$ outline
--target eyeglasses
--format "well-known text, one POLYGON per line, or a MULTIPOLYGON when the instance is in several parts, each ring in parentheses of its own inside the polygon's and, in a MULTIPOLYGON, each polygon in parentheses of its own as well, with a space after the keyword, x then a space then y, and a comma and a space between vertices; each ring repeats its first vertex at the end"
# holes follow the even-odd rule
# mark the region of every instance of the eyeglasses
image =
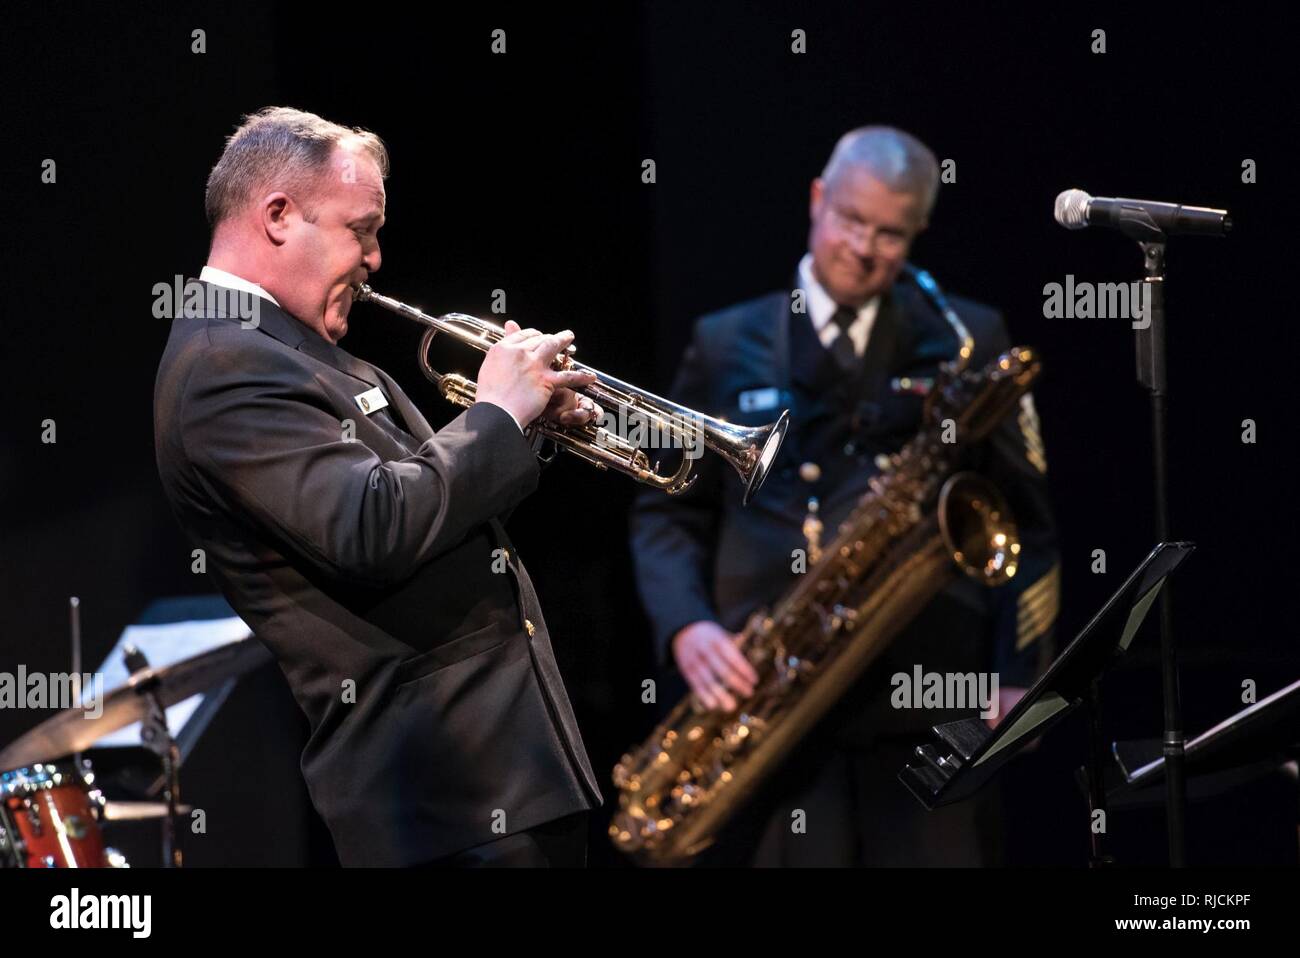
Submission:
POLYGON ((891 228, 881 228, 865 222, 855 214, 842 211, 831 205, 828 209, 831 220, 837 230, 848 237, 860 241, 880 254, 890 256, 899 254, 905 251, 913 236, 907 233, 891 228))

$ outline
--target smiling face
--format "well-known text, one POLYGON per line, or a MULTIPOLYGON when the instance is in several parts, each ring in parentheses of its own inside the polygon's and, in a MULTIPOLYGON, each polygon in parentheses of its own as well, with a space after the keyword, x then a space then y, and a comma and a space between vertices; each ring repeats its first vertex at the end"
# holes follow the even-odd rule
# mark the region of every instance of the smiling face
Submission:
POLYGON ((263 284, 288 312, 334 344, 346 334, 355 288, 381 267, 381 255, 377 235, 385 220, 385 192, 379 168, 369 154, 342 144, 334 149, 327 172, 320 177, 305 205, 288 200, 277 202, 275 193, 263 206, 263 223, 276 244, 274 284, 263 284))
POLYGON ((857 308, 896 282, 914 239, 925 227, 923 200, 918 194, 893 191, 861 167, 849 166, 833 181, 813 180, 810 199, 811 226, 809 243, 815 277, 838 304, 857 308))

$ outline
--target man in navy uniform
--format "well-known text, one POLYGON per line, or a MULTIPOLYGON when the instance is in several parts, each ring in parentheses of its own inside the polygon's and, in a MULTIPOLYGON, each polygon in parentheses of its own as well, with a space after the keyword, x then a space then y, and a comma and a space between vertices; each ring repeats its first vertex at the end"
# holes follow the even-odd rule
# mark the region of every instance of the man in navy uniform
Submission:
MULTIPOLYGON (((794 584, 794 550, 809 548, 804 531, 813 501, 828 542, 880 469, 879 460, 902 447, 920 429, 922 404, 942 362, 954 357, 957 343, 949 325, 915 285, 900 278, 912 243, 927 225, 937 192, 940 171, 930 149, 896 128, 864 127, 842 136, 821 176, 811 182, 809 247, 789 287, 703 317, 697 322, 670 397, 688 407, 744 425, 761 425, 789 406, 793 423, 763 491, 747 508, 712 456, 698 462, 699 480, 681 497, 642 493, 633 509, 632 540, 640 595, 650 618, 660 663, 678 674, 707 707, 731 711, 752 689, 756 675, 734 641, 752 611, 771 605, 794 584)), ((999 816, 996 792, 928 814, 895 778, 930 726, 971 712, 892 708, 890 676, 902 672, 996 672, 1003 715, 1050 660, 1060 573, 1045 478, 1046 464, 1031 396, 974 453, 973 464, 1007 496, 1023 542, 1019 573, 1008 585, 991 590, 962 577, 938 596, 864 673, 703 858, 702 864, 839 865, 985 864, 997 860, 999 816)), ((976 371, 1012 345, 997 311, 955 296, 951 302, 974 338, 976 371)))
POLYGON ((202 306, 175 317, 154 388, 156 455, 162 484, 181 527, 204 552, 223 595, 276 658, 312 729, 300 763, 313 801, 329 828, 343 865, 580 866, 585 863, 587 811, 602 802, 530 579, 501 523, 538 484, 539 464, 523 429, 539 417, 570 427, 595 420, 601 409, 574 390, 595 377, 550 367, 573 333, 546 334, 509 323, 479 369, 476 402, 436 433, 392 377, 342 348, 356 291, 382 263, 378 233, 386 219, 387 150, 376 135, 291 108, 270 107, 244 118, 209 177, 205 203, 213 232, 208 262, 195 286, 204 293, 202 306), (247 322, 231 313, 232 298, 249 305, 247 322))

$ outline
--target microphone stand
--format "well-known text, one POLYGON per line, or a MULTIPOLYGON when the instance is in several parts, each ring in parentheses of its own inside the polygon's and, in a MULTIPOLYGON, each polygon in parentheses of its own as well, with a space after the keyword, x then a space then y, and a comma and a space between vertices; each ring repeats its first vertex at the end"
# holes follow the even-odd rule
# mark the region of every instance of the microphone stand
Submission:
MULTIPOLYGON (((1167 434, 1168 392, 1166 369, 1165 262, 1167 236, 1142 209, 1125 209, 1118 228, 1137 242, 1144 256, 1144 290, 1148 307, 1144 324, 1135 323, 1137 374, 1138 383, 1149 392, 1151 409, 1156 533, 1157 541, 1169 541, 1167 434)), ((1170 867, 1186 867, 1185 825, 1186 814, 1185 737, 1183 728, 1176 646, 1173 628, 1171 590, 1167 583, 1159 598, 1164 733, 1163 748, 1166 772, 1166 807, 1170 867)))

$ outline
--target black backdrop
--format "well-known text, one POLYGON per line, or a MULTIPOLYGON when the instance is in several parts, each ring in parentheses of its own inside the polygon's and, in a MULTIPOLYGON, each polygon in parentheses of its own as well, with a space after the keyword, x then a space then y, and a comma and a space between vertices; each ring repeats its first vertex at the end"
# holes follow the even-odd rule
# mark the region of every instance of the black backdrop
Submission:
MULTIPOLYGON (((241 114, 275 102, 379 131, 393 154, 379 289, 437 311, 489 312, 493 289, 504 289, 511 317, 576 331, 585 361, 658 391, 666 390, 693 316, 784 284, 807 239, 807 188, 842 131, 872 121, 910 129, 958 167, 912 257, 949 289, 1002 307, 1014 340, 1040 348, 1048 371, 1037 392, 1062 536, 1065 634, 1072 634, 1153 543, 1147 399, 1134 383, 1132 333, 1124 321, 1042 318, 1045 282, 1137 280, 1137 248, 1114 233, 1066 233, 1051 221, 1052 198, 1065 187, 1230 208, 1238 228, 1228 241, 1177 240, 1170 257, 1172 515, 1175 535, 1201 545, 1174 590, 1188 731, 1194 733, 1241 707, 1241 682, 1254 679, 1262 696, 1300 675, 1288 602, 1297 529, 1292 501, 1294 328, 1289 308, 1290 122, 1295 73, 1284 26, 1221 4, 1182 4, 1165 12, 1108 12, 1097 8, 952 12, 932 5, 615 5, 553 10, 434 6, 330 10, 233 3, 210 9, 159 3, 112 11, 76 5, 8 10, 4 23, 6 248, 10 273, 3 314, 5 416, 0 464, 0 668, 67 669, 66 596, 84 600, 87 663, 95 663, 152 597, 206 591, 164 503, 152 460, 151 387, 168 323, 151 317, 152 285, 198 272, 207 252, 201 193, 207 172, 241 114), (1109 574, 1089 571, 1096 548, 1107 550, 1109 574), (494 28, 506 30, 507 54, 489 52, 494 28), (57 421, 57 444, 40 442, 45 418, 57 421), (1107 53, 1089 52, 1095 28, 1106 30, 1107 53), (807 53, 791 53, 793 29, 806 30, 807 53), (1241 442, 1243 419, 1257 422, 1258 442, 1241 442), (57 161, 57 182, 40 182, 44 159, 57 161), (655 159, 657 183, 641 182, 643 159, 655 159), (1245 159, 1258 163, 1258 183, 1241 182, 1245 159), (205 30, 206 53, 192 53, 192 30, 205 30)), ((563 460, 512 520, 512 532, 537 584, 593 761, 603 771, 651 726, 639 683, 651 674, 645 624, 635 598, 625 533, 632 483, 563 460)), ((187 770, 185 798, 209 811, 209 836, 188 841, 191 863, 330 863, 333 854, 307 803, 295 763, 305 729, 278 673, 269 668, 243 683, 199 746, 187 770)), ((1069 776, 1083 752, 1075 720, 1009 771, 1012 861, 1073 864, 1084 861, 1083 803, 1069 776)), ((1192 809, 1193 861, 1295 861, 1294 794, 1272 784, 1192 809)), ((1156 631, 1148 627, 1106 689, 1107 734, 1158 737, 1160 713, 1156 631)), ((417 331, 385 313, 358 308, 345 347, 391 371, 440 423, 452 415, 414 368, 417 331)), ((1115 815, 1113 832, 1127 861, 1160 861, 1164 826, 1155 810, 1115 815)), ((43 716, 0 711, 0 742, 8 742, 43 716)), ((593 825, 592 864, 619 864, 600 837, 603 819, 593 825)), ((125 845, 149 840, 148 826, 136 826, 125 845)))

